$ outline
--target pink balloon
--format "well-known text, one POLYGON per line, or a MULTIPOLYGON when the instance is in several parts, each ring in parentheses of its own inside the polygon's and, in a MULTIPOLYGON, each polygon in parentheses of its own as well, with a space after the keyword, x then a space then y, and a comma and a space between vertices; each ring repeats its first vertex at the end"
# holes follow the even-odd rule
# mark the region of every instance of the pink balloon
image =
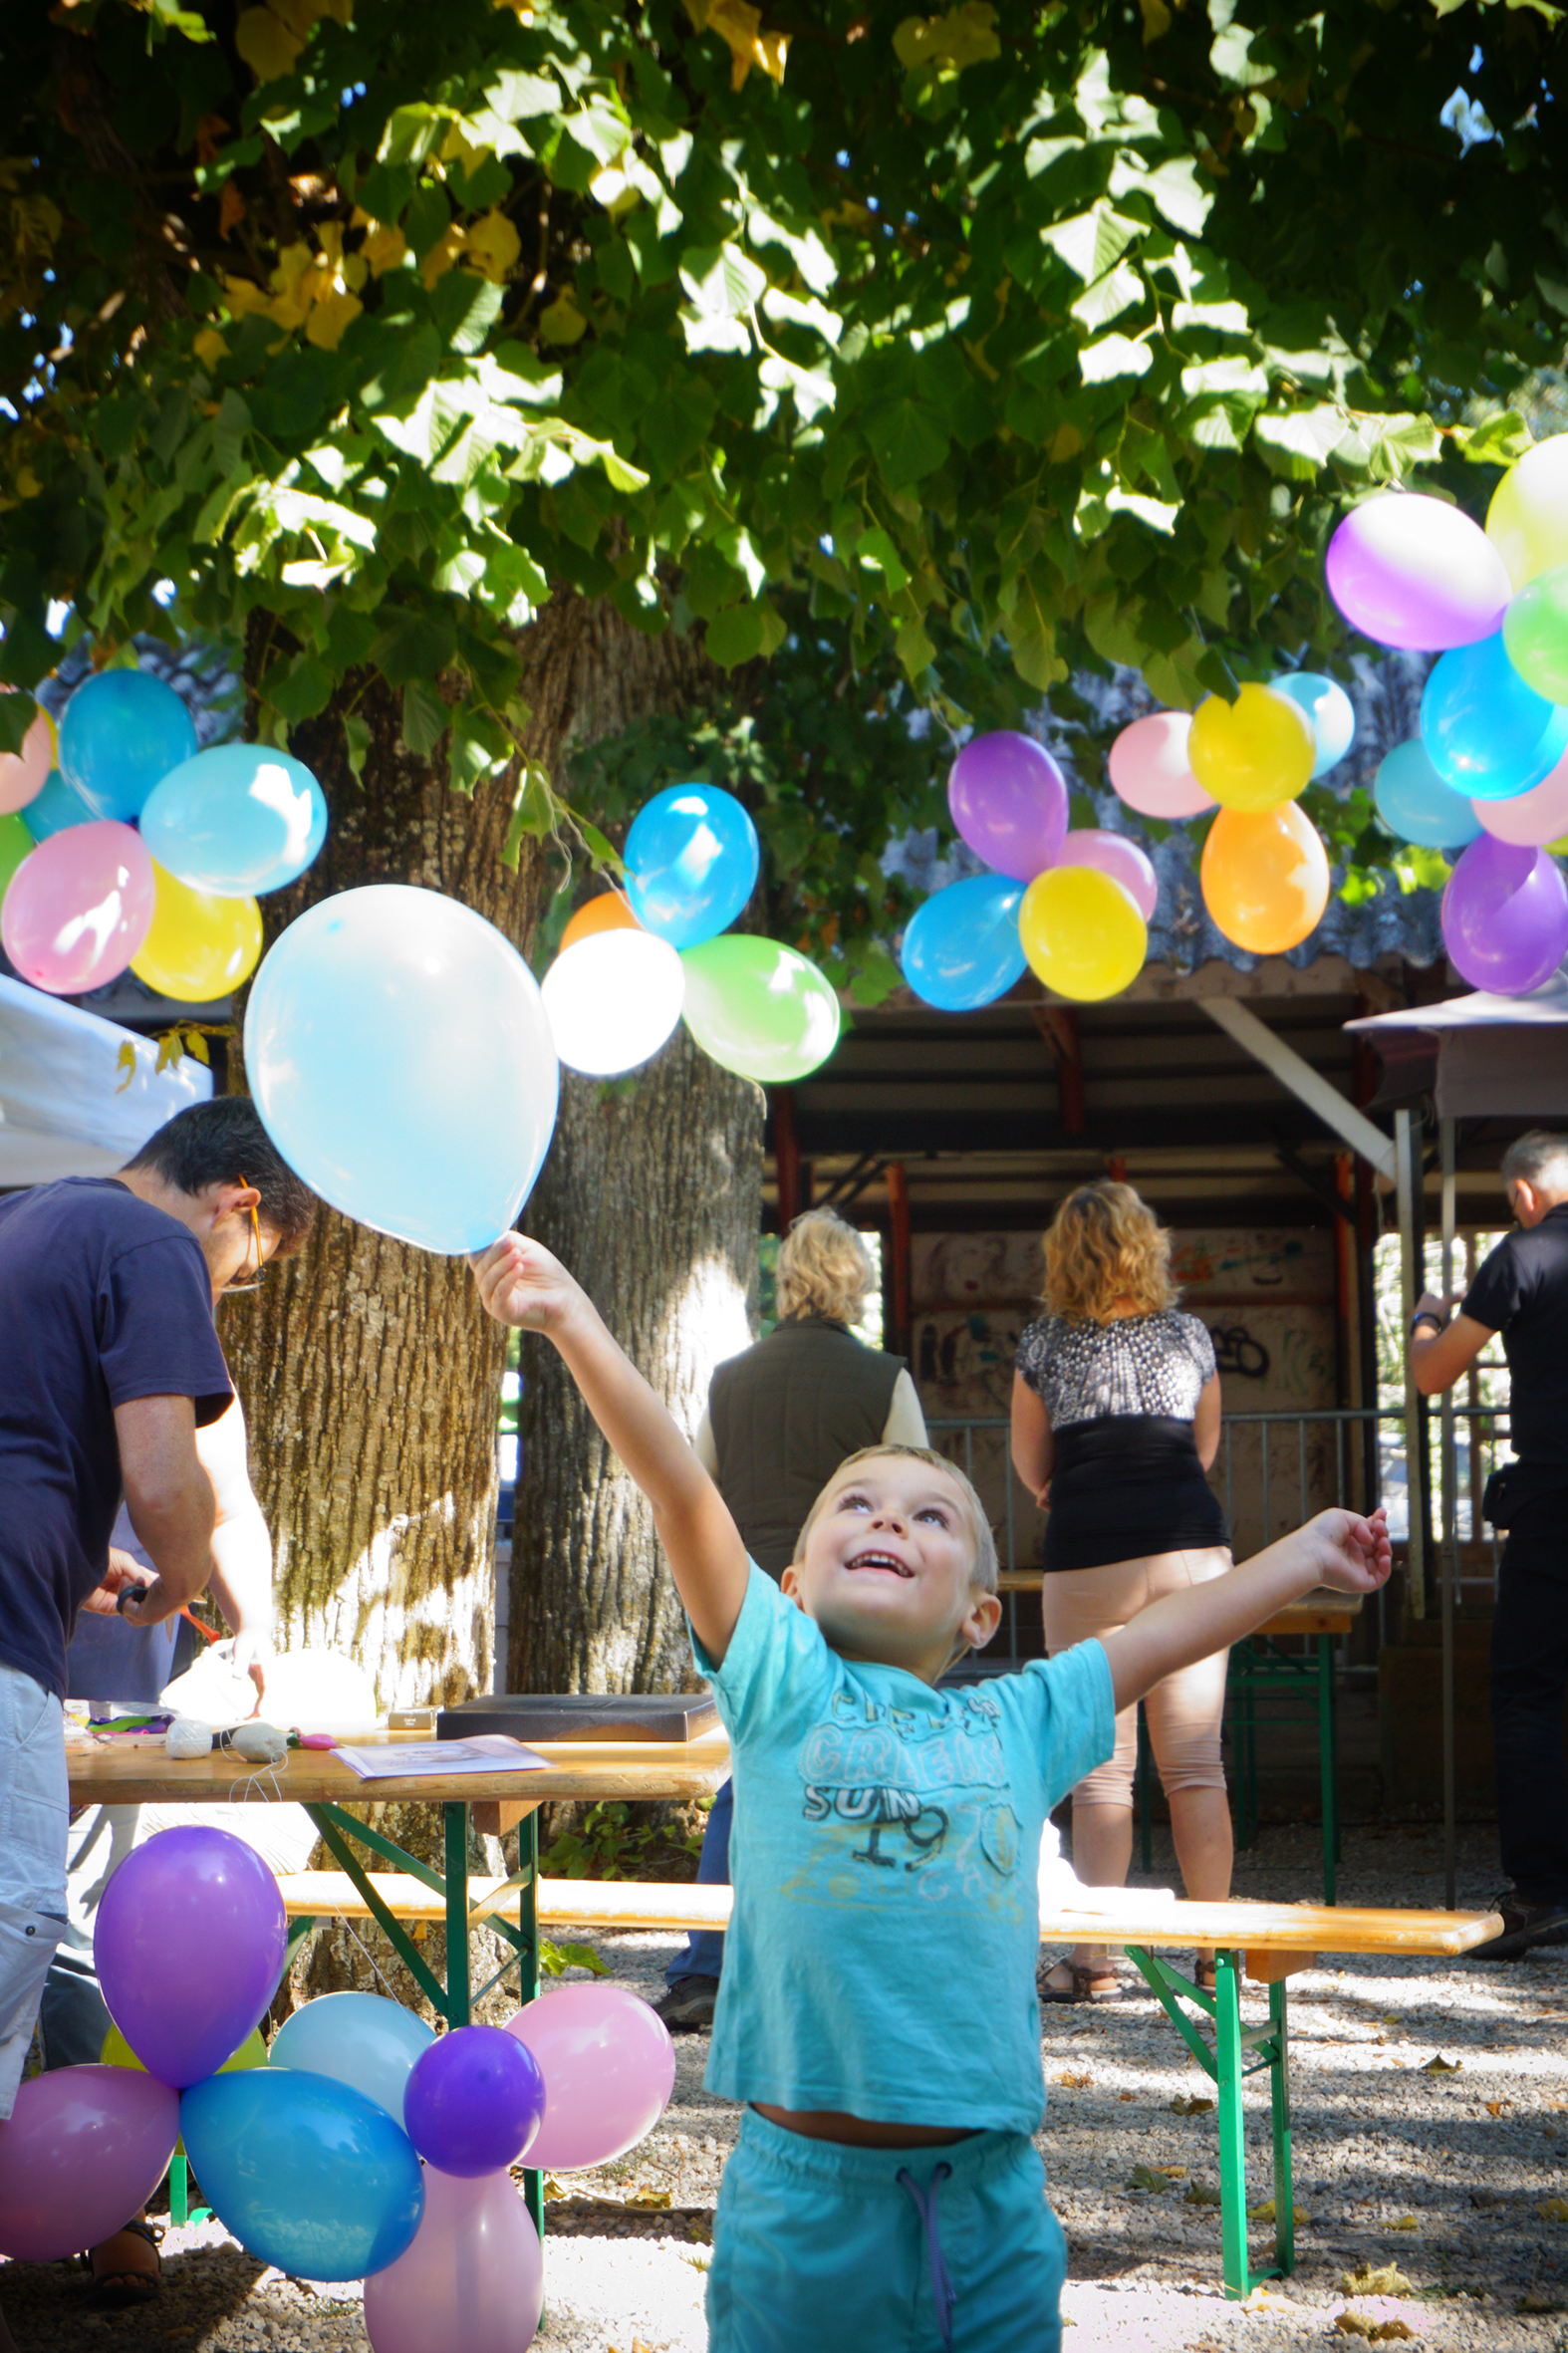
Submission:
POLYGON ((1129 892, 1146 923, 1153 918, 1158 896, 1158 883, 1154 867, 1141 848, 1123 835, 1101 830, 1076 830, 1068 832, 1057 865, 1089 867, 1112 876, 1129 892))
POLYGON ((364 2310, 373 2353, 431 2353, 447 2346, 465 2353, 523 2353, 537 2331, 543 2303, 543 2260, 540 2240, 508 2172, 461 2180, 425 2167, 425 2213, 412 2242, 391 2265, 366 2280, 364 2310))
POLYGON ((102 2241, 142 2206, 168 2167, 179 2133, 179 2095, 140 2071, 104 2065, 81 2065, 39 2075, 21 2084, 10 2121, 0 2124, 0 2254, 33 2262, 53 2261, 102 2241))
POLYGON ((1110 782, 1122 801, 1141 814, 1165 820, 1178 820, 1211 811, 1217 804, 1196 781, 1187 760, 1187 741, 1191 724, 1189 713, 1165 711, 1148 715, 1125 728, 1114 741, 1109 757, 1110 782))
POLYGON ((1050 753, 1032 738, 1015 732, 999 731, 971 738, 953 762, 948 779, 948 806, 960 838, 997 873, 1025 883, 1055 863, 1068 823, 1068 791, 1060 768, 1050 753))
POLYGON ((1484 831, 1496 840, 1516 846, 1533 847, 1560 840, 1568 831, 1568 754, 1564 755, 1542 782, 1527 791, 1503 800, 1473 801, 1471 805, 1484 831))
POLYGON ((40 710, 24 736, 21 751, 16 754, 0 754, 0 814, 15 813, 31 803, 42 789, 55 763, 56 740, 52 722, 45 711, 40 710))
POLYGON ((532 2051, 544 2075, 547 2095, 544 2117, 527 2155, 530 2166, 543 2170, 568 2171, 604 2164, 634 2147, 652 2130, 666 2105, 674 2080, 675 2058, 669 2034, 651 2006, 633 1993, 598 1983, 577 1983, 546 1993, 522 2008, 506 2027, 532 2051))
POLYGON ((142 946, 152 921, 155 891, 152 861, 136 832, 126 823, 98 820, 55 834, 39 844, 15 871, 0 909, 0 943, 21 977, 52 993, 76 994, 101 986, 124 971, 142 946))

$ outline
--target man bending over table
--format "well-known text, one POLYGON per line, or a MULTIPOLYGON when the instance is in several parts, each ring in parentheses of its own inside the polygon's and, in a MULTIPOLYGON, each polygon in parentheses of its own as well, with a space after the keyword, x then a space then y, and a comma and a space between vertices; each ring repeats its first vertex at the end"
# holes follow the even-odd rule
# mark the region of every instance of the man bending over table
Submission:
MULTIPOLYGON (((0 1199, 0 2121, 10 2115, 53 1951, 65 1932, 68 1789, 62 1722, 67 1649, 79 1610, 115 1611, 123 1588, 136 1588, 124 1614, 137 1626, 158 1625, 200 1593, 213 1574, 214 1494, 196 1448, 196 1433, 227 1413, 233 1394, 212 1321, 220 1293, 255 1277, 271 1255, 299 1246, 315 1199, 278 1157, 248 1099, 222 1098, 187 1110, 156 1133, 117 1177, 68 1179, 0 1199), (110 1561, 110 1538, 122 1494, 154 1576, 110 1561)), ((15 2351, 0 2317, 0 2353, 15 2351)))

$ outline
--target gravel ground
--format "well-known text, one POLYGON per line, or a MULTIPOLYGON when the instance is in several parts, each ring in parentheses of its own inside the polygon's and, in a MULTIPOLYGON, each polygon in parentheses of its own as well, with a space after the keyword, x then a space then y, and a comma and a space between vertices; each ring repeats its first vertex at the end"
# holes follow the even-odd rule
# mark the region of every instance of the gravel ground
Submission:
MULTIPOLYGON (((1238 2308, 1219 2295, 1219 2210, 1187 2199, 1219 2181, 1213 2114, 1176 2108, 1210 2090, 1138 1978, 1114 2007, 1045 2012, 1049 2124, 1040 2142, 1070 2248, 1067 2353, 1217 2353, 1243 2341, 1271 2353, 1362 2340, 1373 2327, 1442 2352, 1568 2350, 1568 1948, 1506 1966, 1351 1958, 1291 1978, 1297 2273, 1238 2308), (1400 2279, 1347 2298, 1344 2275, 1394 2265, 1400 2279), (1156 2191, 1133 2186, 1139 2167, 1171 2185, 1156 2191)), ((703 2353, 702 2294, 711 2213, 738 2113, 700 2088, 707 2037, 680 2037, 675 2097, 655 2135, 625 2161, 561 2185, 550 2206, 546 2320, 535 2343, 550 2353, 703 2353)), ((146 2312, 99 2319, 80 2311, 78 2283, 64 2266, 0 2265, 0 2299, 24 2353, 99 2346, 134 2353, 217 2353, 217 2348, 316 2353, 367 2346, 358 2293, 313 2287, 261 2268, 211 2222, 168 2233, 163 2296, 146 2312)), ((1441 1856, 1438 1832, 1397 1825, 1347 1833, 1339 1894, 1345 1903, 1441 1904, 1441 1856)), ((1237 1865, 1236 1894, 1288 1901, 1319 1885, 1316 1829, 1274 1828, 1237 1865)), ((647 1934, 599 1941, 617 1980, 653 1997, 675 1939, 647 1934)), ((1461 1834, 1459 1902, 1480 1905, 1496 1887, 1489 1827, 1461 1834)), ((1269 2195, 1267 2093, 1248 2095, 1249 2178, 1255 2202, 1269 2195)), ((1153 1883, 1169 1882, 1172 1864, 1157 1846, 1153 1883)), ((1255 2260, 1270 2234, 1263 2219, 1252 2225, 1255 2260)), ((1244 1995, 1247 2015, 1261 2015, 1264 1996, 1244 1995)))

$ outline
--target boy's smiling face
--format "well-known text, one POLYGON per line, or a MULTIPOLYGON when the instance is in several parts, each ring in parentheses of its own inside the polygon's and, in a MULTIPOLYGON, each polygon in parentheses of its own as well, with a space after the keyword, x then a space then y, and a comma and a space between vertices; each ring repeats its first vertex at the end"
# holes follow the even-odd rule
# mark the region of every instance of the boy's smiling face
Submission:
POLYGON ((932 1683, 962 1650, 984 1646, 999 1622, 1000 1602, 974 1582, 975 1548, 966 1498, 955 1480, 918 1457, 892 1454, 864 1456, 834 1478, 806 1538, 802 1557, 783 1572, 782 1589, 820 1626, 831 1647, 846 1658, 897 1666, 932 1683))

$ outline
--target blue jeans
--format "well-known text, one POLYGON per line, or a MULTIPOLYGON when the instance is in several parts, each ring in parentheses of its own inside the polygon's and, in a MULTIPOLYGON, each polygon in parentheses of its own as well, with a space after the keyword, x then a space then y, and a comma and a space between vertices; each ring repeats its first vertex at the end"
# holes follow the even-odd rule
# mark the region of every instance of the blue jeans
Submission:
MULTIPOLYGON (((732 1779, 726 1778, 714 1795, 704 1833, 697 1876, 698 1885, 729 1885, 729 1850, 733 1810, 732 1779)), ((684 1947, 665 1970, 665 1983, 671 1985, 685 1976, 709 1977, 716 1981, 721 1976, 724 1939, 722 1932, 704 1930, 691 1932, 684 1947)))

